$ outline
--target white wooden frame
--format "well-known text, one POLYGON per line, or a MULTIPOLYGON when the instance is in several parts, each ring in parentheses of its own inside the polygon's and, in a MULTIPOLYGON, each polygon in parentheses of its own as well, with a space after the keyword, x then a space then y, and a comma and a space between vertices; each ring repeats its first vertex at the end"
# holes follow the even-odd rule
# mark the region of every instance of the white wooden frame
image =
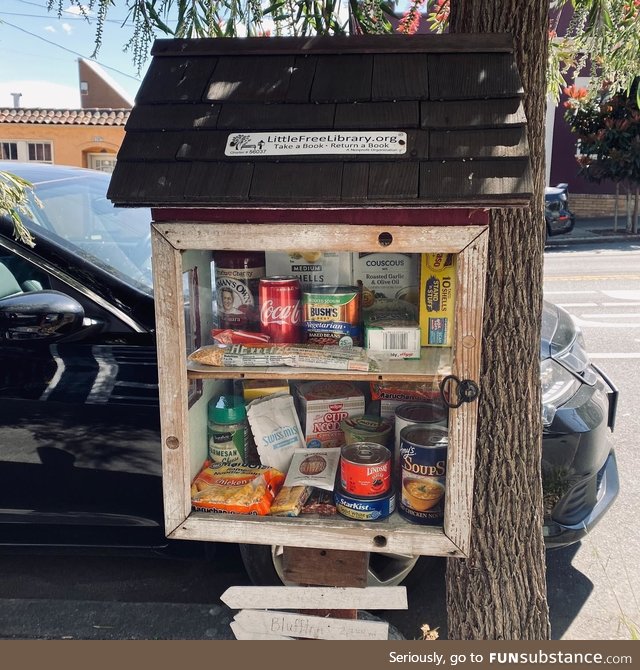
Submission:
POLYGON ((477 401, 450 410, 444 528, 412 524, 395 513, 386 519, 373 522, 358 522, 343 518, 293 518, 197 513, 191 511, 188 406, 188 378, 264 377, 298 379, 344 378, 345 373, 286 370, 217 369, 188 371, 184 345, 185 331, 182 298, 182 250, 297 250, 383 252, 445 252, 457 254, 457 290, 453 347, 449 351, 431 347, 415 369, 396 364, 387 371, 368 373, 347 373, 352 380, 436 378, 449 374, 479 382, 482 318, 484 301, 488 232, 487 226, 400 226, 329 224, 257 224, 178 222, 152 224, 152 239, 162 435, 163 477, 166 534, 171 538, 366 551, 466 557, 469 551, 475 456, 477 401), (381 244, 381 233, 391 233, 392 241, 387 247, 381 244))

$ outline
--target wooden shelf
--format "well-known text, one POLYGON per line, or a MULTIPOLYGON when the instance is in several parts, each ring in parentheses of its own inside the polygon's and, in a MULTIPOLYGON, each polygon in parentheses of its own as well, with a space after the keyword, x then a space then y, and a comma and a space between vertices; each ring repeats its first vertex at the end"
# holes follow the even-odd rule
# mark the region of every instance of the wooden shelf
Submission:
POLYGON ((464 556, 463 552, 448 538, 442 527, 421 525, 408 522, 396 512, 385 519, 372 522, 355 521, 339 516, 323 517, 312 515, 292 517, 251 516, 232 514, 211 514, 204 512, 193 512, 169 535, 173 539, 202 540, 215 539, 222 542, 255 543, 385 553, 421 554, 447 556, 464 556))
POLYGON ((314 379, 372 381, 386 380, 391 381, 418 381, 431 380, 438 382, 451 372, 452 350, 448 347, 426 347, 421 350, 421 359, 387 361, 380 363, 379 370, 366 372, 331 370, 315 368, 298 368, 285 366, 271 367, 215 367, 187 361, 187 373, 189 379, 298 379, 314 379))

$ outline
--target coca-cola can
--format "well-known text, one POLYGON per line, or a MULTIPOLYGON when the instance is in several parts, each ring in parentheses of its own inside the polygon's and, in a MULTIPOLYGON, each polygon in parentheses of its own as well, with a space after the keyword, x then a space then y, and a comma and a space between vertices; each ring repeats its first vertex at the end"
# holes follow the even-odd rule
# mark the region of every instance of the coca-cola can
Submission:
POLYGON ((301 343, 301 285, 298 277, 288 276, 273 276, 260 279, 259 288, 259 296, 261 331, 271 337, 272 342, 279 343, 301 343))

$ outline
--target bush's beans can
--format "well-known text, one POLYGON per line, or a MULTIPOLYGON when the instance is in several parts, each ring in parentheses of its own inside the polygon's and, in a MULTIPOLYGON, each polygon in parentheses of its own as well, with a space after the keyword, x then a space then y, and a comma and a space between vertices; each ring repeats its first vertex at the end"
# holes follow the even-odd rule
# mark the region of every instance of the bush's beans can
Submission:
POLYGON ((401 465, 401 482, 399 506, 399 513, 412 522, 428 525, 443 525, 446 477, 448 433, 445 428, 434 426, 428 428, 416 423, 402 428, 400 449, 401 465))
POLYGON ((310 343, 323 345, 362 346, 362 318, 361 313, 362 293, 359 286, 342 286, 318 285, 304 291, 302 295, 302 313, 303 341, 310 343))
POLYGON ((394 512, 396 505, 396 497, 395 493, 392 489, 383 495, 372 498, 359 498, 346 493, 338 488, 334 494, 334 500, 338 513, 350 519, 362 521, 373 521, 385 518, 394 512))
POLYGON ((371 498, 380 496, 388 492, 391 487, 391 452, 385 447, 377 443, 369 442, 357 442, 341 447, 340 470, 340 481, 342 489, 346 494, 361 498, 371 498))
POLYGON ((262 332, 269 335, 273 343, 301 343, 301 309, 300 305, 301 293, 300 281, 297 277, 289 276, 272 276, 260 280, 259 289, 260 319, 260 327, 262 332))
POLYGON ((397 479, 399 479, 400 469, 400 434, 402 429, 409 425, 420 425, 426 428, 434 426, 441 427, 446 427, 448 423, 448 411, 444 404, 440 401, 434 400, 409 402, 397 406, 395 410, 395 433, 393 463, 394 472, 398 475, 397 479))

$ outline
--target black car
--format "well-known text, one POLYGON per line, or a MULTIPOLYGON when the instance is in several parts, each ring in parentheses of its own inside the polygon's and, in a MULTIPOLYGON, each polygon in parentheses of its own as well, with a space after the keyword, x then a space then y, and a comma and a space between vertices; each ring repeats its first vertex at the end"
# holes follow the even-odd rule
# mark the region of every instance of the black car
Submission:
MULTIPOLYGON (((169 544, 164 534, 160 453, 160 435, 149 233, 150 212, 146 209, 115 209, 106 198, 108 174, 75 168, 3 162, 0 167, 32 182, 44 207, 34 207, 34 220, 24 220, 37 241, 33 249, 15 240, 10 219, 0 220, 0 477, 0 546, 163 547, 169 544)), ((543 469, 547 512, 544 530, 548 546, 561 546, 580 540, 606 512, 618 492, 616 461, 609 442, 615 419, 617 391, 600 370, 589 363, 581 336, 566 311, 547 303, 544 312, 542 338, 542 371, 544 439, 543 469)), ((370 570, 372 583, 396 583, 414 568, 416 556, 372 555, 370 570)), ((267 581, 279 568, 278 547, 242 546, 247 571, 257 581, 267 581)))
POLYGON ((569 207, 568 190, 568 183, 559 183, 555 187, 545 187, 545 213, 546 233, 547 237, 564 234, 571 232, 575 225, 575 216, 569 207))

